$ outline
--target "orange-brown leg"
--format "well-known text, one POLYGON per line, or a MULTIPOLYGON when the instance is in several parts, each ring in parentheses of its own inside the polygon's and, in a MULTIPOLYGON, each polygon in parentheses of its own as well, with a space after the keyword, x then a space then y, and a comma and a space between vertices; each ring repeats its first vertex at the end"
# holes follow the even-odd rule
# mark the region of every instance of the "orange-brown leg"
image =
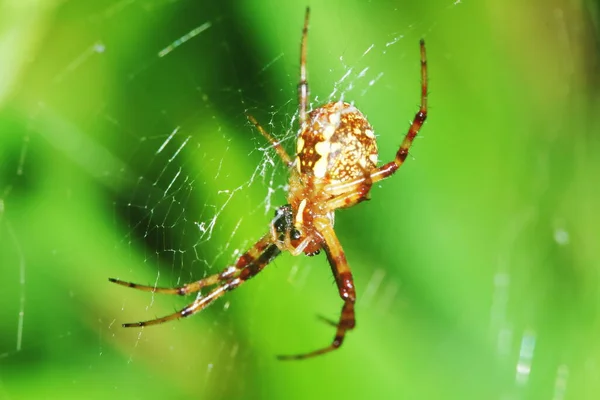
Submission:
POLYGON ((226 292, 232 290, 258 273, 280 253, 279 249, 272 241, 270 232, 239 258, 235 264, 226 268, 221 272, 195 282, 174 288, 160 288, 132 283, 110 278, 109 281, 124 286, 140 290, 168 294, 187 295, 198 291, 207 286, 219 285, 206 295, 198 298, 191 304, 172 314, 151 320, 133 323, 122 324, 126 327, 138 327, 158 324, 172 320, 186 317, 202 310, 226 292))
POLYGON ((281 159, 288 167, 292 167, 292 161, 290 157, 282 146, 280 142, 276 140, 267 132, 265 130, 253 116, 248 114, 247 117, 250 122, 254 125, 261 134, 264 137, 268 140, 277 153, 281 159))
POLYGON ((327 223, 322 225, 320 231, 325 241, 324 248, 338 287, 339 294, 344 302, 338 323, 333 325, 337 327, 335 336, 332 342, 329 346, 307 353, 296 355, 291 355, 277 356, 281 360, 296 360, 309 358, 335 350, 341 346, 345 337, 347 331, 355 328, 355 317, 354 306, 356 298, 354 284, 351 272, 341 245, 331 225, 327 223))
POLYGON ((393 161, 386 164, 379 168, 370 175, 373 183, 377 182, 390 176, 398 170, 405 160, 407 156, 414 139, 421 128, 427 117, 427 71, 426 50, 423 38, 420 42, 421 68, 421 104, 419 110, 416 114, 412 123, 393 161))
POLYGON ((300 81, 298 85, 299 115, 300 128, 303 132, 306 122, 306 112, 308 107, 309 89, 306 70, 307 50, 307 40, 310 11, 309 7, 306 7, 305 16, 301 42, 300 57, 300 81))
POLYGON ((369 192, 372 186, 372 181, 368 172, 365 172, 365 177, 359 180, 354 181, 349 184, 339 184, 329 185, 324 188, 325 192, 334 193, 334 197, 330 198, 326 203, 327 209, 332 211, 337 209, 350 207, 360 202, 368 199, 369 192))

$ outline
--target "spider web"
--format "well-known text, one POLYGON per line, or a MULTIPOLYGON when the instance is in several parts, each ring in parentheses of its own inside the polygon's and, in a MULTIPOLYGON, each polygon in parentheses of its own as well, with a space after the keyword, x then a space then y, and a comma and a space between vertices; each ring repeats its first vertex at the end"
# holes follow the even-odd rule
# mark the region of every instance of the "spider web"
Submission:
MULTIPOLYGON (((483 11, 470 3, 434 1, 419 6, 400 2, 362 6, 339 2, 313 5, 307 46, 311 107, 339 99, 356 104, 375 127, 382 161, 391 160, 419 104, 419 38, 426 37, 429 52, 431 116, 400 174, 373 189, 371 201, 336 215, 336 228, 353 271, 358 292, 357 326, 339 352, 307 363, 278 363, 274 355, 302 353, 327 345, 335 332, 315 317, 338 318, 341 304, 326 258, 281 256, 262 273, 194 317, 142 329, 121 327, 122 323, 148 320, 175 312, 195 299, 153 294, 108 284, 108 276, 146 285, 173 287, 222 271, 264 234, 276 208, 286 202, 287 172, 271 147, 246 118, 250 113, 293 154, 297 129, 299 46, 305 3, 282 5, 125 0, 87 3, 41 1, 35 8, 8 3, 0 8, 4 21, 0 53, 15 60, 2 68, 0 135, 0 256, 3 290, 0 354, 0 398, 190 398, 360 398, 405 393, 407 398, 526 398, 531 392, 555 399, 586 398, 598 388, 578 380, 598 381, 598 347, 595 343, 597 294, 596 275, 599 257, 572 235, 597 225, 560 204, 593 204, 596 193, 583 184, 597 165, 597 156, 583 165, 568 163, 563 177, 548 177, 555 152, 566 145, 557 138, 567 129, 568 106, 548 122, 523 114, 508 87, 519 87, 519 65, 492 65, 496 54, 472 54, 464 43, 486 29, 470 22, 483 11), (535 164, 520 160, 496 174, 504 149, 522 146, 537 156, 535 164), (490 82, 478 70, 497 77, 488 99, 472 102, 490 82), (562 198, 554 194, 571 182, 580 197, 562 198), (505 115, 532 122, 514 133, 505 115), (549 334, 549 327, 567 315, 570 321, 557 335, 549 334), (552 132, 539 143, 533 131, 548 128, 552 132), (547 292, 558 285, 561 294, 554 304, 547 292), (580 327, 582 347, 575 345, 574 327, 580 327), (470 117, 489 130, 484 139, 470 117), (533 277, 544 282, 523 291, 533 277), (581 273, 569 266, 592 265, 581 273), (550 265, 558 276, 541 272, 550 265), (464 153, 462 164, 450 159, 464 153), (512 195, 498 191, 503 184, 512 195)), ((580 67, 575 58, 556 67, 565 85, 554 93, 557 107, 583 100, 575 76, 580 67)), ((552 19, 562 54, 577 52, 567 34, 582 23, 562 4, 552 19)), ((593 132, 598 119, 588 118, 581 130, 593 132)), ((573 146, 571 155, 584 153, 581 141, 573 146)), ((523 96, 534 102, 535 83, 523 96)))

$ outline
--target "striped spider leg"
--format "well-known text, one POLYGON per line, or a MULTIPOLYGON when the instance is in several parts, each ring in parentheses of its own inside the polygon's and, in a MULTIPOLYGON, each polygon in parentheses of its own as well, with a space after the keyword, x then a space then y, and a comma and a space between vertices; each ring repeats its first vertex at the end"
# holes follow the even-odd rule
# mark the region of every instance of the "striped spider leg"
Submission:
POLYGON ((179 287, 167 288, 141 285, 112 278, 109 281, 120 285, 136 289, 155 293, 172 294, 184 296, 195 293, 206 287, 218 285, 207 294, 197 297, 193 303, 176 312, 166 316, 146 321, 123 324, 123 327, 141 327, 158 324, 177 319, 187 317, 204 309, 227 292, 236 288, 244 282, 257 274, 268 264, 282 252, 272 241, 271 232, 262 238, 239 258, 234 265, 225 268, 222 272, 179 287))

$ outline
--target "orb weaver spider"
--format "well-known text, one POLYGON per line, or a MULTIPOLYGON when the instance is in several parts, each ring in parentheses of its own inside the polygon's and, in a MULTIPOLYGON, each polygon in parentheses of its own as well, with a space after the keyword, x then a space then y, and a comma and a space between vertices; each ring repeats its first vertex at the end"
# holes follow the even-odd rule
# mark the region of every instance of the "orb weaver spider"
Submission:
POLYGON ((331 345, 311 352, 296 355, 278 356, 281 360, 304 359, 333 351, 341 346, 347 332, 355 327, 355 306, 356 295, 352 275, 343 250, 334 230, 334 213, 337 209, 350 207, 366 199, 373 184, 393 175, 405 161, 410 147, 427 117, 427 66, 424 40, 420 40, 421 84, 421 105, 393 160, 377 168, 378 153, 374 131, 364 115, 351 104, 341 101, 328 103, 307 113, 309 94, 306 67, 309 12, 307 7, 305 14, 300 53, 300 81, 298 87, 300 128, 296 144, 296 155, 293 160, 277 140, 264 130, 254 117, 248 116, 249 120, 270 143, 290 172, 289 183, 288 204, 278 208, 266 234, 231 265, 221 272, 179 287, 167 288, 141 285, 111 278, 110 282, 144 291, 180 295, 191 295, 206 287, 215 286, 211 291, 196 298, 194 302, 173 314, 147 321, 123 324, 123 327, 143 327, 190 316, 202 310, 229 291, 234 289, 260 272, 282 252, 286 251, 295 256, 302 254, 313 256, 324 250, 333 273, 343 305, 338 323, 325 320, 336 327, 336 333, 331 345))

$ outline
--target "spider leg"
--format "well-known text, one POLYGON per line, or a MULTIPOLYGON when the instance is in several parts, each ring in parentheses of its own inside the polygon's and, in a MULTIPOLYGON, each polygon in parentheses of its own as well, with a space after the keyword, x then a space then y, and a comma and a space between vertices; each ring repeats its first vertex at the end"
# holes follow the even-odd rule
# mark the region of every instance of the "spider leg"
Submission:
POLYGON ((292 167, 292 161, 290 157, 282 146, 280 141, 278 141, 274 138, 267 132, 265 130, 259 123, 252 115, 247 114, 248 119, 256 128, 260 132, 262 136, 266 138, 274 148, 281 159, 288 167, 292 167))
POLYGON ((335 350, 341 346, 345 337, 347 331, 355 328, 355 317, 354 306, 356 298, 354 285, 352 275, 344 253, 340 243, 332 227, 329 223, 324 223, 323 227, 320 231, 325 241, 324 248, 338 287, 339 294, 344 302, 339 320, 335 326, 337 327, 335 336, 332 342, 329 346, 307 353, 296 355, 291 355, 277 356, 281 360, 296 360, 309 358, 335 350))
POLYGON ((307 51, 307 40, 310 11, 309 7, 306 8, 303 30, 302 29, 302 34, 300 54, 300 81, 298 86, 299 106, 299 123, 301 131, 304 130, 306 122, 306 112, 308 105, 309 89, 307 79, 306 67, 307 51))
POLYGON ((282 252, 273 242, 270 232, 262 238, 239 258, 234 265, 225 268, 222 272, 183 286, 175 288, 156 288, 151 286, 139 285, 110 278, 109 280, 120 285, 151 292, 184 295, 196 292, 207 286, 219 284, 205 296, 200 296, 191 304, 172 314, 151 320, 133 323, 122 324, 126 327, 136 327, 160 324, 164 322, 189 316, 202 310, 225 293, 234 289, 244 282, 257 274, 278 255, 282 252))
POLYGON ((334 184, 326 186, 324 190, 332 194, 334 197, 330 198, 326 203, 327 208, 332 211, 341 208, 346 208, 368 199, 368 195, 372 185, 371 175, 366 170, 364 173, 364 177, 347 183, 334 184))
POLYGON ((234 267, 228 267, 219 274, 215 274, 197 281, 177 287, 171 288, 160 287, 138 284, 113 278, 109 278, 109 281, 123 286, 145 291, 156 293, 182 295, 182 296, 191 294, 200 290, 204 287, 211 286, 227 278, 227 276, 237 271, 234 267))
POLYGON ((202 310, 212 303, 215 300, 221 297, 226 291, 230 290, 229 284, 237 283, 239 285, 240 278, 235 278, 228 281, 224 284, 215 288, 206 295, 198 298, 193 303, 174 313, 165 316, 150 320, 132 323, 125 323, 121 325, 126 328, 131 327, 141 327, 159 324, 172 320, 187 317, 202 310))
POLYGON ((419 110, 416 114, 412 123, 393 161, 386 164, 375 170, 371 175, 372 182, 375 183, 392 175, 400 168, 407 156, 414 139, 425 121, 427 117, 427 67, 425 43, 421 38, 420 44, 421 66, 421 102, 419 110))
POLYGON ((337 328, 338 322, 335 321, 321 315, 317 315, 317 318, 321 321, 327 324, 337 328))

